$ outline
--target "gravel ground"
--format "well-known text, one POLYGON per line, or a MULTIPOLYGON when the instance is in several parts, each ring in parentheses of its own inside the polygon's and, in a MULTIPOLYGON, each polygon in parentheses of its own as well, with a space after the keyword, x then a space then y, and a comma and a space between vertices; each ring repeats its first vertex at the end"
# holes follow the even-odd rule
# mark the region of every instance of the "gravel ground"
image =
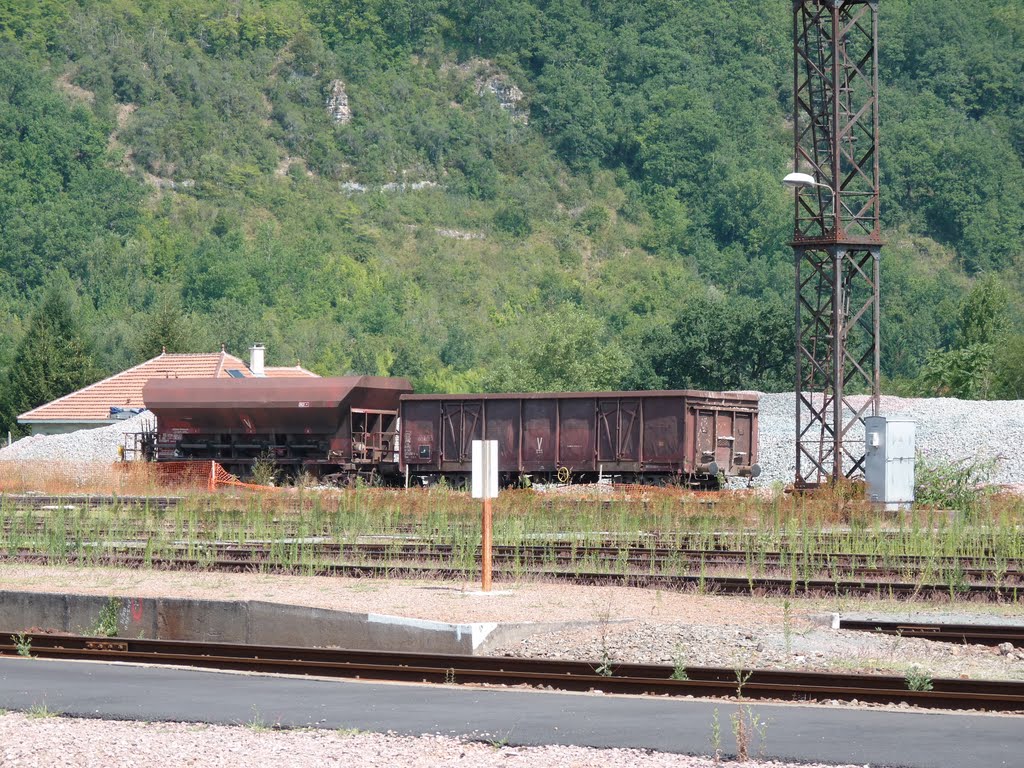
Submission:
MULTIPOLYGON (((1024 401, 967 401, 950 398, 905 398, 882 396, 880 406, 881 415, 912 417, 916 423, 916 447, 926 458, 947 462, 977 459, 999 459, 991 482, 1002 485, 1024 484, 1024 455, 1019 448, 1024 442, 1024 401)), ((762 474, 755 485, 769 485, 774 482, 788 483, 793 481, 795 473, 795 395, 791 393, 766 393, 761 395, 759 411, 759 452, 762 474)), ((851 439, 863 441, 863 428, 851 430, 851 439)), ((852 397, 852 401, 858 406, 866 401, 866 397, 852 397)))
POLYGON ((958 678, 1024 680, 1024 648, 1005 652, 995 648, 960 645, 847 630, 834 630, 795 618, 786 626, 738 628, 709 624, 693 624, 638 621, 536 634, 520 642, 490 649, 490 654, 592 661, 607 658, 620 662, 699 666, 904 675, 912 668, 922 669, 934 678, 958 678))
POLYGON ((606 651, 614 661, 712 666, 847 671, 904 675, 911 666, 921 666, 932 676, 1024 680, 1024 648, 1002 653, 996 649, 829 629, 830 612, 914 615, 924 622, 928 615, 957 609, 956 621, 990 623, 995 616, 1024 623, 1024 608, 1020 605, 987 605, 859 600, 792 600, 787 610, 785 599, 702 595, 633 588, 527 583, 500 585, 501 593, 480 595, 477 584, 245 574, 193 573, 97 568, 50 567, 4 564, 0 566, 0 581, 5 589, 141 597, 171 596, 225 600, 261 600, 355 612, 380 613, 449 622, 571 622, 589 625, 533 635, 522 642, 489 649, 490 654, 600 660, 606 651))
MULTIPOLYGON (((854 600, 793 600, 789 608, 783 599, 706 596, 629 588, 521 583, 486 596, 475 592, 478 584, 239 574, 165 572, 2 564, 0 581, 5 589, 129 596, 169 595, 202 599, 257 599, 351 611, 385 613, 455 622, 484 621, 591 622, 585 626, 539 634, 491 652, 600 661, 606 651, 611 660, 709 666, 750 666, 772 668, 903 673, 918 665, 934 677, 1024 679, 1024 649, 1001 654, 998 650, 834 630, 820 620, 830 611, 916 614, 957 611, 956 620, 989 621, 992 616, 1021 619, 1021 606, 854 600)), ((416 738, 366 733, 266 730, 258 720, 235 727, 166 723, 121 722, 37 716, 0 713, 0 766, 245 766, 270 764, 372 766, 533 766, 614 768, 624 766, 711 768, 712 759, 661 753, 554 746, 527 748, 478 743, 431 735, 416 738)), ((794 763, 750 762, 750 768, 798 768, 794 763)))
MULTIPOLYGON (((0 716, 0 764, 10 768, 36 766, 74 766, 78 768, 193 766, 214 766, 248 768, 252 766, 397 766, 414 767, 457 766, 464 768, 519 766, 562 768, 615 768, 620 765, 647 768, 709 768, 716 764, 711 759, 636 750, 586 748, 571 746, 515 747, 463 741, 439 736, 412 737, 381 734, 306 730, 274 731, 248 725, 235 727, 173 723, 145 723, 30 716, 10 713, 0 716)), ((797 764, 774 762, 727 763, 731 767, 797 768, 797 764)), ((800 768, 814 768, 820 764, 800 763, 800 768)))
MULTIPOLYGON (((1024 484, 1024 453, 1017 448, 1024 444, 1024 401, 966 401, 949 398, 905 398, 882 396, 881 414, 912 417, 916 423, 917 448, 930 459, 946 461, 998 459, 991 482, 1002 485, 1024 484)), ((0 461, 71 459, 82 462, 115 461, 124 433, 139 431, 152 416, 148 412, 118 424, 62 435, 28 437, 0 450, 0 461)), ((762 473, 755 485, 768 486, 775 482, 790 483, 795 474, 795 396, 791 393, 762 393, 760 403, 759 450, 762 473)), ((863 428, 851 432, 852 440, 863 440, 863 428)), ((854 404, 864 403, 865 397, 852 397, 854 404)))

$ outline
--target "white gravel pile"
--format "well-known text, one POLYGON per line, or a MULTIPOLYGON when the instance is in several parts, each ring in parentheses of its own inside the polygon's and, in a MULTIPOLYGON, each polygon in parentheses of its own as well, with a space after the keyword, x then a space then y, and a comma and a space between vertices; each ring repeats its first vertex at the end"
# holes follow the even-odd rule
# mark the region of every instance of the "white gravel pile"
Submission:
MULTIPOLYGON (((950 398, 906 398, 882 396, 879 415, 911 417, 916 423, 916 448, 925 458, 947 462, 998 459, 991 481, 999 485, 1024 483, 1024 401, 967 401, 950 398)), ((767 393, 761 395, 759 413, 759 461, 763 472, 756 485, 766 485, 774 482, 791 483, 795 475, 795 395, 791 393, 767 393)), ((862 428, 851 431, 850 439, 863 442, 864 434, 862 428)), ((857 406, 865 401, 864 397, 851 398, 857 406)))
POLYGON ((148 410, 136 416, 104 427, 80 430, 65 434, 28 436, 0 450, 0 461, 35 461, 39 460, 90 463, 110 463, 118 460, 118 448, 123 445, 124 434, 144 431, 153 421, 153 416, 148 410))

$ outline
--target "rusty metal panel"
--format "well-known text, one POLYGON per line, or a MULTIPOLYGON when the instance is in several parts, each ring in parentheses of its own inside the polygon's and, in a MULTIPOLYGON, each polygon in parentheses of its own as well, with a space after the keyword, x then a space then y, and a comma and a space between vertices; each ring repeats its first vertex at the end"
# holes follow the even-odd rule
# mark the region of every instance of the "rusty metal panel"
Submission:
POLYGON ((441 405, 442 438, 441 445, 441 459, 443 468, 469 471, 472 461, 472 440, 482 439, 482 403, 477 400, 445 400, 441 405))
POLYGON ((755 460, 756 446, 754 452, 751 452, 754 415, 747 413, 734 413, 733 434, 734 438, 733 447, 733 466, 749 467, 755 460))
POLYGON ((636 399, 605 399, 597 401, 597 425, 598 445, 597 458, 599 463, 615 463, 638 462, 640 458, 640 432, 641 424, 640 401, 636 399))
POLYGON ((667 465, 682 466, 684 459, 684 427, 685 401, 681 396, 670 398, 645 398, 643 402, 643 450, 642 459, 646 465, 667 465))
POLYGON ((485 439, 498 441, 498 468, 500 472, 511 472, 518 471, 520 466, 520 419, 521 413, 519 400, 498 400, 485 403, 485 439))
POLYGON ((722 400, 715 397, 689 398, 687 404, 687 417, 692 426, 687 432, 687 439, 692 446, 692 451, 688 445, 686 471, 699 473, 708 471, 707 466, 713 461, 717 463, 720 470, 730 476, 741 469, 751 467, 757 460, 757 420, 758 396, 747 392, 744 397, 722 400))
POLYGON ((693 461, 695 465, 707 464, 715 460, 717 439, 715 430, 716 424, 715 413, 711 411, 694 409, 695 435, 693 461))
POLYGON ((342 426, 341 421, 352 407, 370 409, 398 411, 400 395, 412 391, 407 380, 381 377, 354 376, 348 377, 297 379, 151 379, 143 388, 143 401, 161 423, 173 424, 183 432, 216 432, 246 434, 333 434, 342 426))
POLYGON ((640 401, 635 399, 621 399, 620 404, 619 417, 619 434, 618 455, 619 461, 628 462, 639 462, 641 457, 640 451, 642 420, 642 414, 640 401))
POLYGON ((734 429, 734 422, 735 412, 729 411, 719 411, 716 415, 716 460, 722 471, 730 475, 734 462, 734 444, 735 440, 734 429))
POLYGON ((436 401, 402 401, 401 417, 402 446, 401 453, 402 466, 411 465, 418 469, 439 468, 440 462, 440 404, 436 401))
POLYGON ((595 450, 596 402, 592 397, 583 399, 565 399, 559 401, 558 432, 558 464, 577 470, 595 470, 595 450))
POLYGON ((522 466, 524 471, 552 471, 556 464, 557 452, 557 432, 556 428, 557 408, 557 401, 553 399, 531 399, 522 401, 522 466))
POLYGON ((618 438, 619 400, 599 400, 597 409, 598 457, 598 462, 612 462, 617 460, 618 438))

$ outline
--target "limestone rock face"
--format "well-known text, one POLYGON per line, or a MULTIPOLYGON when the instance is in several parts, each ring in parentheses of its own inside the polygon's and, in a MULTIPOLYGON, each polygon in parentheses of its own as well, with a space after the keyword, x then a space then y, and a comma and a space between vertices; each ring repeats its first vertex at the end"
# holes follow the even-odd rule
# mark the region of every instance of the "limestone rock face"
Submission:
POLYGON ((335 124, 345 124, 350 122, 352 118, 352 114, 345 88, 344 82, 338 78, 330 82, 329 94, 326 100, 326 106, 329 114, 332 120, 335 124))
POLYGON ((525 108, 524 94, 505 74, 497 73, 478 81, 478 92, 490 91, 497 99, 501 107, 509 112, 513 120, 524 124, 528 123, 528 114, 525 108))

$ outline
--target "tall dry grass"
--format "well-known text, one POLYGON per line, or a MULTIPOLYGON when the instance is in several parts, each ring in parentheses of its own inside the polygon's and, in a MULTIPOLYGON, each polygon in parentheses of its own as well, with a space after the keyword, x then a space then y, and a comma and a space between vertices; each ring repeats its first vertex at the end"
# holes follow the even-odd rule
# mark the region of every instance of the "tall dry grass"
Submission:
POLYGON ((52 496, 94 494, 109 495, 165 495, 176 490, 198 491, 205 487, 205 477, 181 478, 174 482, 160 472, 158 465, 142 462, 65 462, 34 460, 30 461, 0 461, 0 493, 35 493, 52 496))

